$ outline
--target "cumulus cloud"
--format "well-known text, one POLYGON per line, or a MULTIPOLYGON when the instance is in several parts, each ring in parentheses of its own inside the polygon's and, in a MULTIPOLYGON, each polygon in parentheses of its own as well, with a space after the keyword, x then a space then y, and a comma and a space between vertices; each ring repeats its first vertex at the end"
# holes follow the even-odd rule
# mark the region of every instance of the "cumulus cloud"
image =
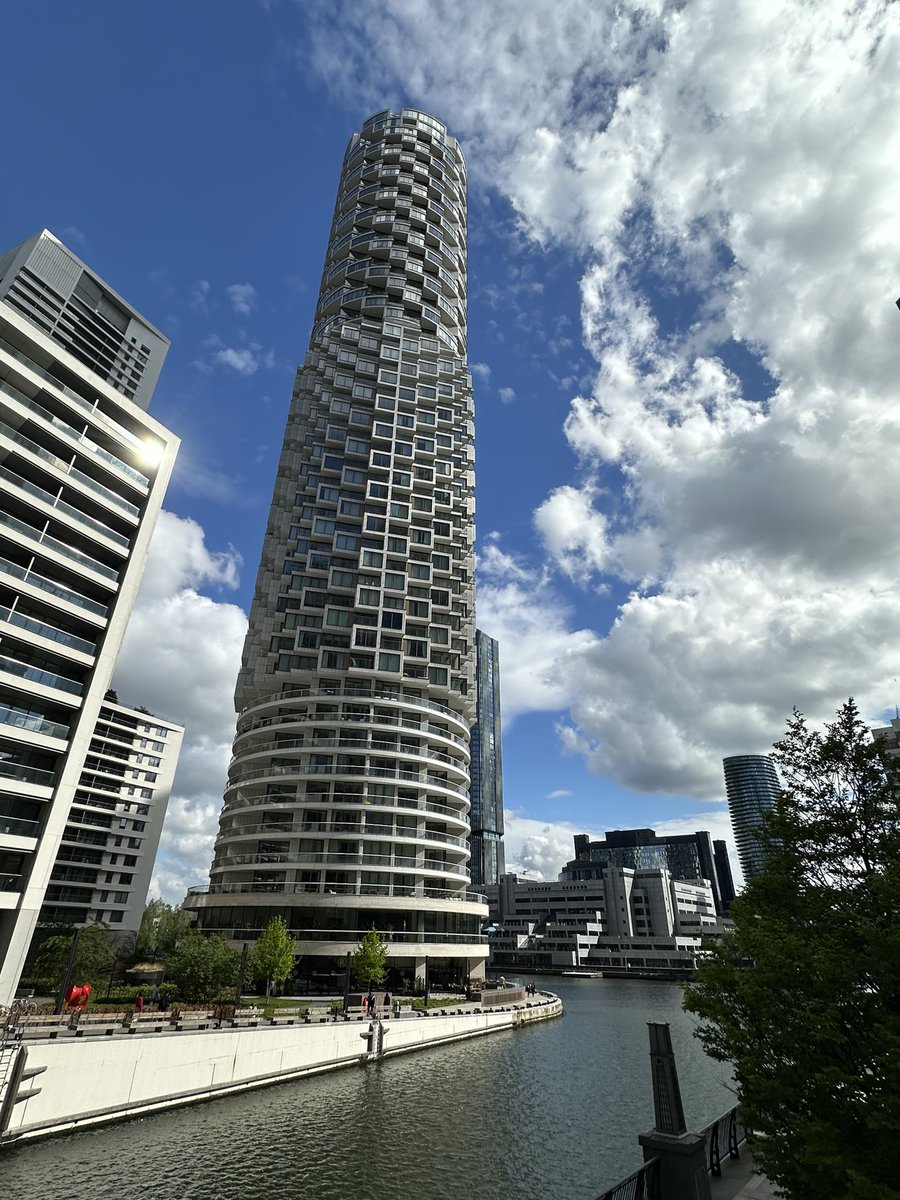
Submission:
POLYGON ((485 385, 489 383, 491 375, 491 368, 488 364, 481 362, 469 363, 469 369, 474 378, 481 383, 485 385))
POLYGON ((239 374, 246 376, 252 376, 258 368, 259 363, 253 351, 247 348, 226 347, 215 352, 213 356, 215 362, 233 369, 239 374))
POLYGON ((176 904, 183 898, 186 884, 206 881, 234 731, 233 691, 246 627, 246 616, 237 605, 199 593, 200 586, 215 591, 237 587, 240 560, 233 550, 211 551, 206 547, 202 529, 194 522, 163 511, 154 533, 142 586, 117 663, 113 684, 123 702, 142 706, 185 726, 185 737, 163 831, 153 890, 176 904))
POLYGON ((227 286, 225 291, 236 313, 240 315, 250 315, 256 306, 258 295, 253 285, 249 283, 237 283, 227 286))
POLYGON ((502 403, 505 405, 512 403, 515 399, 516 394, 513 388, 508 386, 499 388, 499 397, 502 403))
MULTIPOLYGON (((517 809, 506 811, 504 841, 507 872, 525 876, 535 879, 555 880, 563 866, 574 857, 573 835, 589 831, 565 822, 549 822, 529 817, 517 809)), ((603 835, 595 831, 591 836, 597 839, 603 835)))
POLYGON ((478 557, 478 626, 501 643, 501 668, 504 727, 509 728, 517 716, 532 711, 556 711, 574 700, 574 694, 557 665, 568 656, 574 656, 596 640, 590 631, 569 629, 570 609, 545 578, 523 565, 513 556, 503 551, 496 536, 489 535, 478 557))
POLYGON ((721 794, 721 756, 768 748, 794 703, 818 719, 852 692, 873 717, 893 698, 896 669, 886 648, 900 640, 900 531, 889 510, 900 436, 895 387, 900 369, 894 243, 900 164, 900 131, 892 111, 900 58, 900 8, 880 0, 784 6, 771 1, 597 4, 584 0, 548 5, 501 0, 461 23, 449 2, 421 5, 385 0, 374 6, 339 5, 337 31, 322 5, 312 63, 335 87, 379 105, 395 102, 399 83, 463 137, 475 184, 499 188, 514 205, 523 234, 539 244, 562 243, 582 256, 582 337, 596 364, 565 421, 575 472, 538 507, 534 522, 547 563, 543 571, 487 581, 478 599, 514 647, 535 628, 534 613, 550 618, 550 647, 536 646, 539 669, 514 677, 513 704, 554 701, 569 707, 562 736, 598 770, 637 788, 713 798, 721 794), (620 603, 610 628, 572 634, 560 609, 541 602, 567 582, 610 589, 620 603))
POLYGON ((204 279, 197 279, 190 288, 189 299, 190 307, 196 311, 203 312, 207 310, 210 290, 210 283, 204 279))

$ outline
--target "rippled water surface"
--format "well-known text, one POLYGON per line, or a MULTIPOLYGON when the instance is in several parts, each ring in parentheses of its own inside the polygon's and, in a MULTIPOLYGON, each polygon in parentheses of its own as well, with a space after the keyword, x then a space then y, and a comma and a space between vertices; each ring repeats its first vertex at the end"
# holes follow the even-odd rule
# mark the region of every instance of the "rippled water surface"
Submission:
POLYGON ((707 1059, 691 1034, 693 1019, 681 1011, 678 985, 632 981, 548 979, 545 985, 562 996, 567 1014, 561 1019, 385 1061, 365 1069, 352 1068, 0 1153, 0 1196, 30 1200, 266 1200, 527 1200, 591 1200, 642 1161, 636 1135, 653 1125, 646 1021, 670 1022, 689 1127, 700 1129, 733 1104, 727 1070, 707 1059))

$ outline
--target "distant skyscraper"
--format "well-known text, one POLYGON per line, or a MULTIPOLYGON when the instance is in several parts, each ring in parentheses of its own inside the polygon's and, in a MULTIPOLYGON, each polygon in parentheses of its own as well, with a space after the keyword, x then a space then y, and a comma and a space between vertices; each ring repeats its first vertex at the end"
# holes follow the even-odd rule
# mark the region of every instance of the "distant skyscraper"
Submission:
MULTIPOLYGON (((83 767, 144 568, 150 539, 174 461, 178 440, 145 411, 169 342, 46 230, 0 257, 0 633, 3 643, 0 659, 0 1004, 13 996, 56 863, 67 860, 50 893, 61 896, 82 870, 87 875, 99 850, 103 867, 113 867, 108 851, 116 823, 135 858, 146 858, 145 835, 135 827, 124 791, 112 796, 80 790, 83 767)), ((102 912, 120 912, 113 900, 102 912)))
POLYGON ((423 977, 427 956, 432 980, 481 972, 487 951, 479 932, 488 911, 481 898, 469 892, 470 727, 475 718, 473 397, 466 361, 466 168, 459 146, 440 122, 414 109, 372 116, 351 139, 345 155, 309 348, 295 383, 236 690, 237 734, 208 890, 194 889, 189 901, 203 926, 239 942, 253 940, 276 914, 287 921, 306 970, 330 971, 373 925, 386 934, 393 976, 423 977))
POLYGON ((727 913, 735 896, 735 890, 731 865, 726 842, 722 840, 714 840, 713 846, 715 870, 720 892, 721 911, 727 913))
POLYGON ((603 840, 592 841, 584 834, 574 836, 575 859, 566 864, 560 874, 560 880, 583 880, 602 877, 602 871, 609 867, 625 867, 638 870, 657 869, 668 871, 673 879, 680 881, 703 879, 709 881, 717 912, 725 912, 724 891, 734 895, 730 869, 722 877, 710 834, 706 831, 675 835, 658 835, 650 828, 609 831, 603 840))
POLYGON ((762 814, 773 807, 780 791, 780 785, 774 764, 767 755, 738 755, 725 758, 723 762, 728 803, 737 848, 745 882, 761 872, 763 864, 763 851, 756 832, 761 822, 762 814))
POLYGON ((497 884, 504 873, 502 767, 499 646, 497 642, 479 629, 476 633, 476 721, 472 729, 472 753, 470 867, 473 886, 497 884))

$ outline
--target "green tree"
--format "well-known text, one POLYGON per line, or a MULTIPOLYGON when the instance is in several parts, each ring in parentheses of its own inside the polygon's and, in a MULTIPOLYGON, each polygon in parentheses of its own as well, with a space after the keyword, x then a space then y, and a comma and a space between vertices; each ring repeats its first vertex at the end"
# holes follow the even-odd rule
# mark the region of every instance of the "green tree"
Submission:
POLYGON ((203 1003, 213 1001, 223 990, 236 985, 241 954, 235 950, 219 935, 205 936, 197 930, 192 930, 179 941, 175 950, 166 957, 166 976, 176 984, 181 999, 203 1003))
POLYGON ((387 943, 373 926, 363 937, 351 959, 351 965, 354 976, 364 988, 369 989, 381 985, 386 977, 387 943))
POLYGON ((254 979, 266 981, 266 999, 270 996, 273 984, 281 984, 291 974, 294 964, 294 943, 284 921, 280 916, 272 919, 257 941, 248 958, 248 967, 254 979))
MULTIPOLYGON (((74 967, 69 982, 80 985, 90 982, 96 990, 101 982, 107 980, 117 959, 109 928, 101 923, 86 925, 80 930, 74 967)), ((34 963, 33 972, 35 978, 46 991, 55 992, 62 986, 69 960, 71 950, 76 931, 53 935, 44 940, 34 963)))
POLYGON ((900 777, 864 725, 851 698, 823 734, 809 728, 796 709, 773 755, 781 774, 783 793, 761 828, 766 867, 733 904, 734 930, 714 946, 686 993, 685 1006, 702 1019, 697 1034, 711 1057, 732 1063, 748 1126, 758 1135, 753 1154, 766 1174, 792 1200, 897 1200, 900 1171, 900 885, 900 777))
POLYGON ((177 945, 179 941, 192 927, 192 918, 190 913, 179 906, 171 906, 161 899, 152 899, 146 906, 137 937, 135 949, 139 956, 154 958, 165 958, 177 945))

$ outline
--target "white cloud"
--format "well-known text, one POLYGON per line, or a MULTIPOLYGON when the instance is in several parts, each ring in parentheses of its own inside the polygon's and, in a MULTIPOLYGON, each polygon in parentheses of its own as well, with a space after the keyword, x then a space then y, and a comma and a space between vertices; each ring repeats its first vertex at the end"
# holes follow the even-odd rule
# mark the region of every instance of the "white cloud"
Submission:
POLYGON ((215 352, 213 356, 215 362, 221 365, 230 367, 242 375, 247 377, 253 375, 258 368, 259 364, 257 357, 250 348, 239 348, 227 347, 215 352))
POLYGON ((501 401, 505 406, 511 403, 515 400, 516 394, 513 388, 509 387, 501 387, 498 394, 501 401))
POLYGON ((240 561, 234 551, 212 552, 205 547, 203 532, 196 523, 163 511, 155 531, 142 586, 117 663, 113 684, 122 702, 141 706, 186 726, 185 736, 156 865, 154 889, 171 902, 181 902, 187 884, 206 883, 231 746, 235 719, 232 697, 246 626, 246 615, 235 605, 199 594, 197 587, 235 588, 240 561))
POLYGON ((225 291, 236 313, 240 315, 250 315, 256 306, 259 294, 251 283, 236 283, 226 287, 225 291))
MULTIPOLYGON (((513 809, 505 813, 505 826, 504 841, 507 872, 538 879, 555 880, 563 866, 574 857, 573 834, 590 832, 567 822, 549 822, 529 817, 520 811, 513 809)), ((590 835, 596 839, 603 835, 595 832, 590 835)))
POLYGON ((474 182, 499 188, 515 206, 524 233, 541 243, 562 242, 583 255, 582 335, 597 364, 594 378, 573 403, 565 427, 580 473, 541 504, 534 518, 550 565, 582 585, 616 587, 624 597, 610 629, 576 634, 545 573, 488 580, 479 595, 479 622, 493 621, 512 657, 513 709, 564 701, 571 708, 565 743, 586 754, 592 768, 637 788, 720 797, 722 754, 768 748, 794 702, 818 719, 852 692, 873 717, 893 698, 896 669, 886 648, 900 641, 900 528, 889 512, 900 439, 895 383, 900 374, 895 243, 900 144, 894 101, 900 61, 900 7, 877 0, 784 6, 772 0, 688 0, 686 4, 498 1, 461 22, 453 5, 385 0, 369 6, 319 6, 314 64, 335 88, 378 107, 395 99, 399 83, 463 138, 474 182), (531 637, 536 666, 528 669, 519 644, 531 637), (548 620, 548 646, 534 635, 548 620))
POLYGON ((481 362, 469 363, 469 369, 474 378, 486 386, 489 383, 491 375, 491 368, 488 364, 481 362))
POLYGON ((594 641, 594 635, 584 630, 570 631, 567 625, 570 610, 545 580, 502 551, 496 538, 489 537, 478 556, 478 624, 487 634, 500 642, 504 727, 509 728, 517 715, 532 711, 557 711, 573 700, 575 696, 557 665, 594 641))
POLYGON ((571 796, 572 792, 566 789, 555 789, 548 794, 547 799, 556 799, 565 798, 571 796))
POLYGON ((207 310, 210 290, 210 284, 207 280, 199 279, 193 283, 190 290, 189 301, 190 307, 196 311, 202 312, 207 310))

